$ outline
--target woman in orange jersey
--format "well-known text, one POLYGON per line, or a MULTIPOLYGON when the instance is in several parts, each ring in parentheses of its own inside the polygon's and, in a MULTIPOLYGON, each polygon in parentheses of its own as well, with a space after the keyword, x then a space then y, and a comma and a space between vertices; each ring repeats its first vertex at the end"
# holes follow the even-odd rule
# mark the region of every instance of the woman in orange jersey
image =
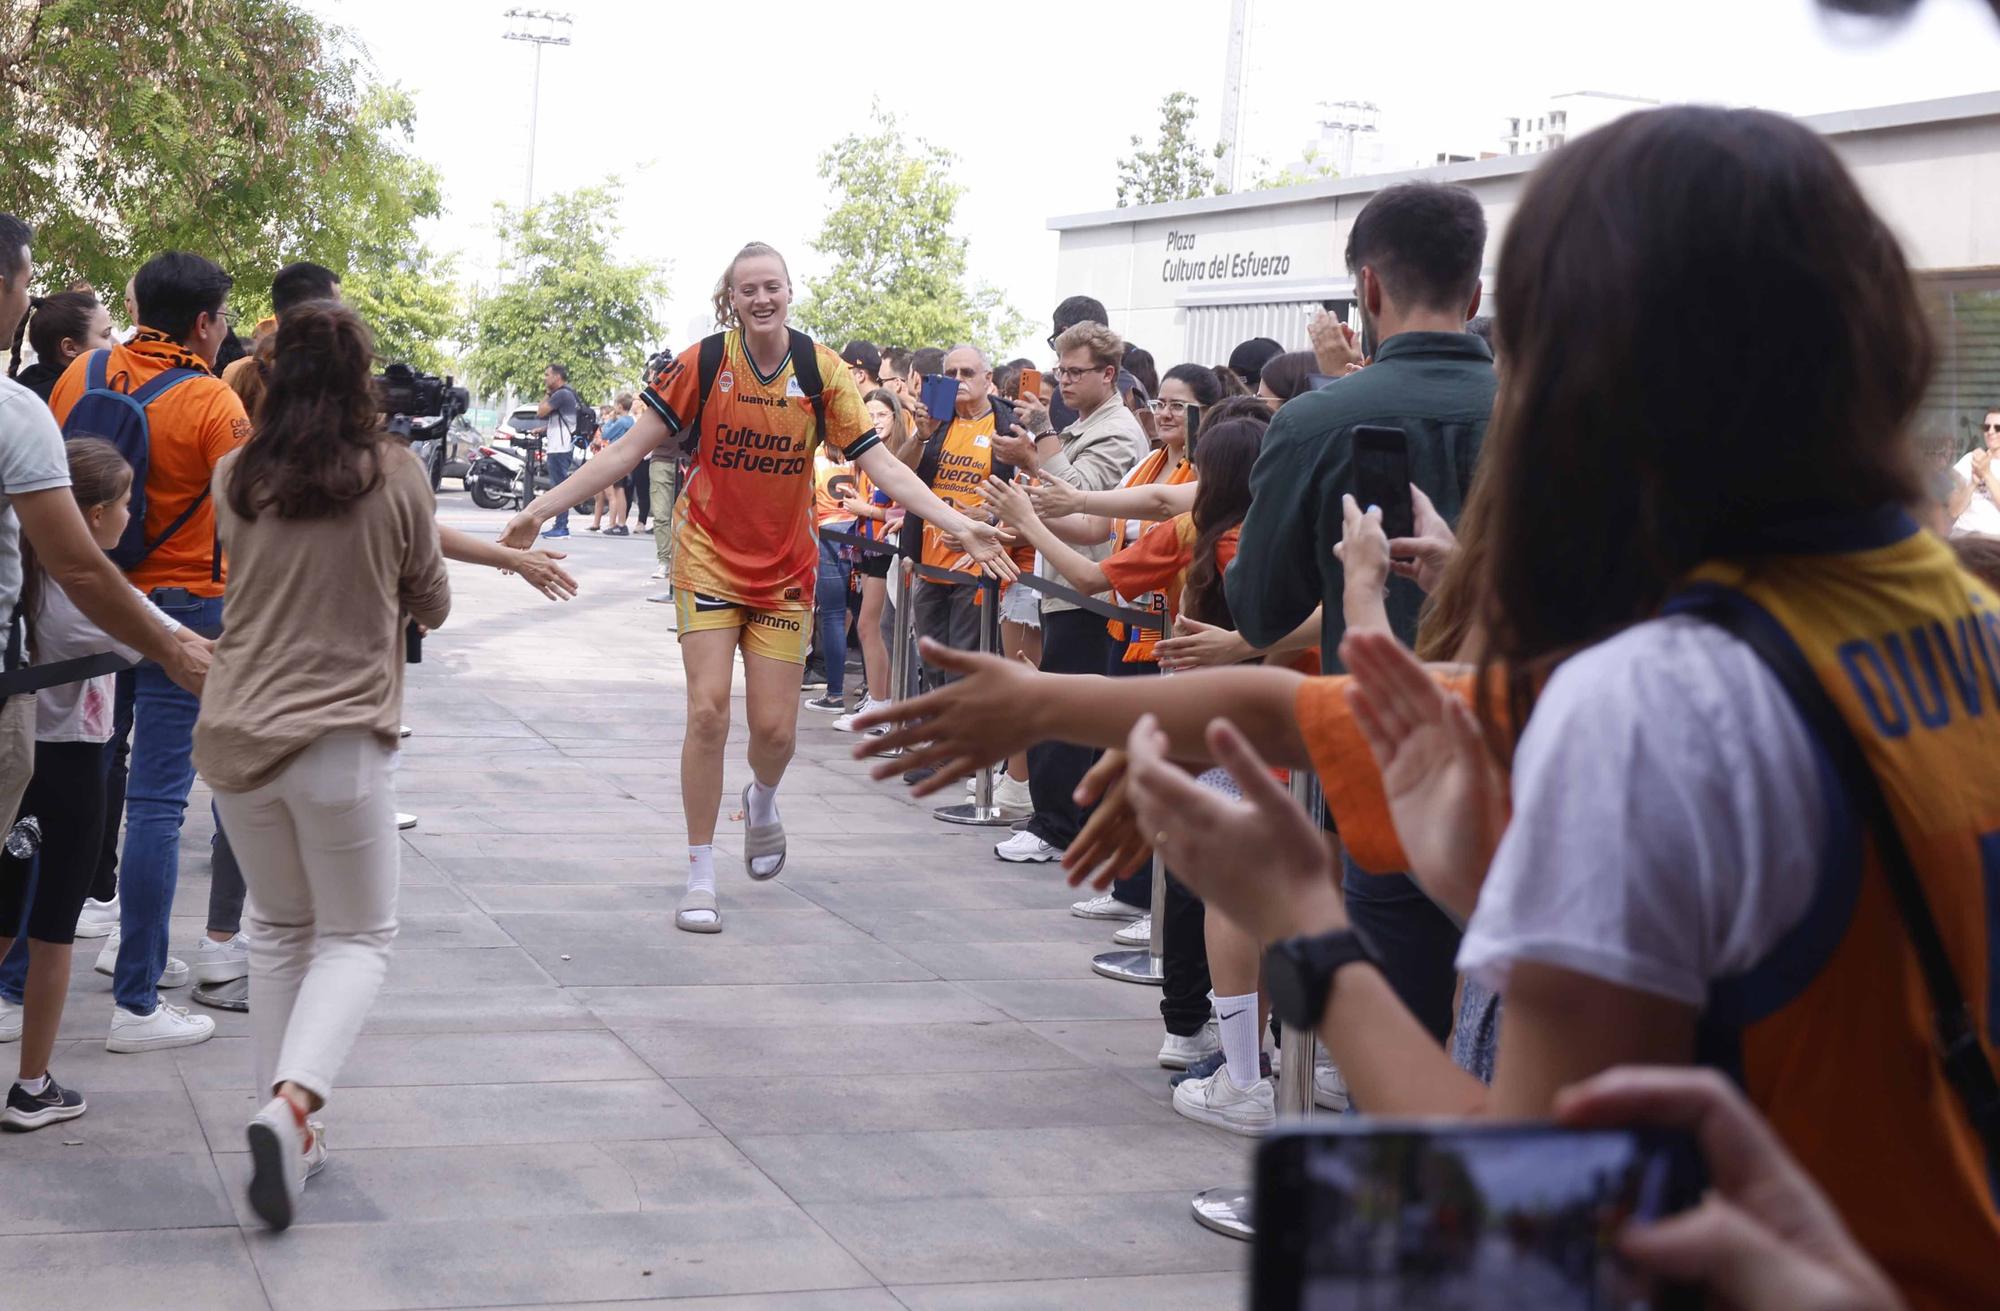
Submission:
MULTIPOLYGON (((861 599, 857 627, 862 649, 866 696, 854 714, 844 714, 831 725, 837 730, 852 733, 857 715, 888 706, 893 699, 890 679, 892 666, 883 622, 888 593, 888 577, 892 559, 890 554, 860 552, 853 569, 859 575, 861 599)), ((886 388, 876 388, 863 398, 884 442, 900 461, 914 468, 924 442, 913 430, 899 394, 886 388)), ((863 475, 858 475, 857 494, 844 503, 859 535, 893 546, 901 511, 863 475)))
POLYGON ((688 722, 681 755, 682 796, 689 830, 689 883, 675 923, 690 932, 719 932, 712 842, 720 805, 733 664, 743 654, 752 781, 744 790, 744 864, 752 880, 771 879, 784 867, 787 846, 775 793, 794 749, 802 672, 808 648, 819 553, 813 515, 813 452, 823 441, 835 445, 877 487, 952 535, 975 561, 1006 576, 1014 572, 996 528, 971 522, 936 497, 882 443, 848 368, 834 352, 788 327, 792 288, 786 263, 773 248, 753 242, 732 258, 714 294, 717 319, 725 331, 684 351, 646 388, 636 425, 620 442, 514 516, 501 540, 531 545, 539 524, 627 476, 647 452, 673 439, 690 455, 687 481, 675 507, 674 589, 688 700, 688 722))
POLYGON ((1420 883, 1476 885, 1458 965, 1498 990, 1506 1013, 1490 1090, 1451 1067, 1350 932, 1319 835, 1290 802, 1260 784, 1257 756, 1221 718, 1254 721, 1259 742, 1301 733, 1272 721, 1272 689, 1224 687, 1252 670, 1188 677, 1130 739, 1138 811, 1212 902, 1270 944, 1266 972, 1289 971, 1296 1013, 1326 1039, 1360 1102, 1384 1114, 1548 1115, 1563 1087, 1619 1063, 1712 1064, 1736 1080, 1915 1311, 1990 1305, 2000 1256, 2000 1135, 1991 1094, 2000 1022, 1994 888, 2000 884, 2000 658, 1992 596, 1902 510, 1922 495, 1905 437, 1931 374, 1933 344, 1903 252, 1824 140, 1800 124, 1760 111, 1675 107, 1627 117, 1553 154, 1527 185, 1498 257, 1504 382, 1477 481, 1494 516, 1476 584, 1482 662, 1501 673, 1520 736, 1502 780, 1478 724, 1380 634, 1350 634, 1341 652, 1405 852, 1420 883), (1225 754, 1253 805, 1217 805, 1166 758, 1225 754), (1729 312, 1704 313, 1726 287, 1729 312))

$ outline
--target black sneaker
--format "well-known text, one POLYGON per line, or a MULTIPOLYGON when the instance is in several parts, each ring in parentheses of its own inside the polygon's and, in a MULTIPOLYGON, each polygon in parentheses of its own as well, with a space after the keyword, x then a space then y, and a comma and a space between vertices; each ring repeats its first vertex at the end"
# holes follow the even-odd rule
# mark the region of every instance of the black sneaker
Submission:
POLYGON ((908 785, 915 785, 928 780, 938 772, 938 766, 922 766, 906 772, 902 775, 902 781, 908 785))
POLYGON ((63 1088, 50 1076, 41 1094, 30 1095, 18 1082, 11 1087, 4 1110, 0 1110, 0 1129, 15 1132, 29 1132, 55 1123, 80 1117, 87 1109, 84 1098, 79 1093, 63 1088))
POLYGON ((809 700, 804 703, 807 709, 823 712, 839 714, 844 714, 847 709, 844 697, 837 697, 829 695, 809 700))
POLYGON ((816 665, 809 665, 802 676, 801 687, 806 689, 815 688, 822 688, 826 686, 827 680, 825 672, 816 665))

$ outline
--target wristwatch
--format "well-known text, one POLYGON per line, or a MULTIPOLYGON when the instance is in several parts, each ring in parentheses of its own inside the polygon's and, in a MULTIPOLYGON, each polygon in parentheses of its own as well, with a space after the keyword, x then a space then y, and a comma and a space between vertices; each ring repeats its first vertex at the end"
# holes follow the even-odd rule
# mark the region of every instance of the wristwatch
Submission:
POLYGON ((1294 938, 1272 944, 1264 954, 1264 978, 1271 997, 1272 1010, 1282 1024, 1301 1031, 1316 1030, 1332 992, 1335 974, 1346 965, 1359 962, 1375 963, 1375 957, 1353 930, 1344 928, 1323 935, 1294 938))

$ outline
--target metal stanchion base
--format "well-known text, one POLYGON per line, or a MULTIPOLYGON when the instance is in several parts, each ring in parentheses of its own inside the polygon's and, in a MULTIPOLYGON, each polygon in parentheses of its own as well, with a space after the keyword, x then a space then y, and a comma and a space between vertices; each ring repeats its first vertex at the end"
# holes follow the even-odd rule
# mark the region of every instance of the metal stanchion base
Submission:
POLYGON ((1192 1214, 1197 1223, 1212 1231, 1240 1241, 1251 1241, 1254 1237, 1254 1228, 1250 1220, 1250 1196, 1240 1189, 1220 1187, 1198 1193, 1191 1202, 1192 1214))
POLYGON ((1093 958, 1092 967, 1095 972, 1105 977, 1125 982, 1150 986, 1164 986, 1164 961, 1149 950, 1123 950, 1099 954, 1093 958))
POLYGON ((1008 812, 996 806, 981 807, 977 803, 970 802, 940 807, 933 812, 934 817, 944 822, 961 825, 993 827, 1012 824, 1019 816, 1008 812))
POLYGON ((414 815, 400 812, 397 816, 397 825, 399 830, 410 830, 416 828, 418 823, 418 817, 414 815))
POLYGON ((245 977, 218 984, 202 985, 194 989, 191 995, 194 1001, 205 1006, 238 1012, 249 1011, 249 979, 245 977))

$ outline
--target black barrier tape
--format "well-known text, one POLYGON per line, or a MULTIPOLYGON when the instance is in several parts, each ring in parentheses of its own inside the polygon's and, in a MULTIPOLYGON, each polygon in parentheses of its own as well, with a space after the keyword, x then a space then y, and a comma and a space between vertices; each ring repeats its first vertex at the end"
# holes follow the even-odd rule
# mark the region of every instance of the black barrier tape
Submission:
POLYGON ((82 681, 105 674, 121 672, 134 667, 133 663, 114 653, 104 653, 42 665, 26 667, 0 675, 0 699, 30 693, 47 688, 82 681))
MULTIPOLYGON (((1163 618, 1156 612, 1121 606, 1087 595, 1065 585, 1030 574, 1023 574, 1017 581, 1035 591, 1070 603, 1107 619, 1135 627, 1158 628, 1163 618)), ((821 538, 853 546, 872 554, 894 555, 898 548, 867 538, 822 526, 819 530, 821 538)), ((917 576, 953 585, 965 582, 965 573, 942 570, 918 563, 917 576)))

